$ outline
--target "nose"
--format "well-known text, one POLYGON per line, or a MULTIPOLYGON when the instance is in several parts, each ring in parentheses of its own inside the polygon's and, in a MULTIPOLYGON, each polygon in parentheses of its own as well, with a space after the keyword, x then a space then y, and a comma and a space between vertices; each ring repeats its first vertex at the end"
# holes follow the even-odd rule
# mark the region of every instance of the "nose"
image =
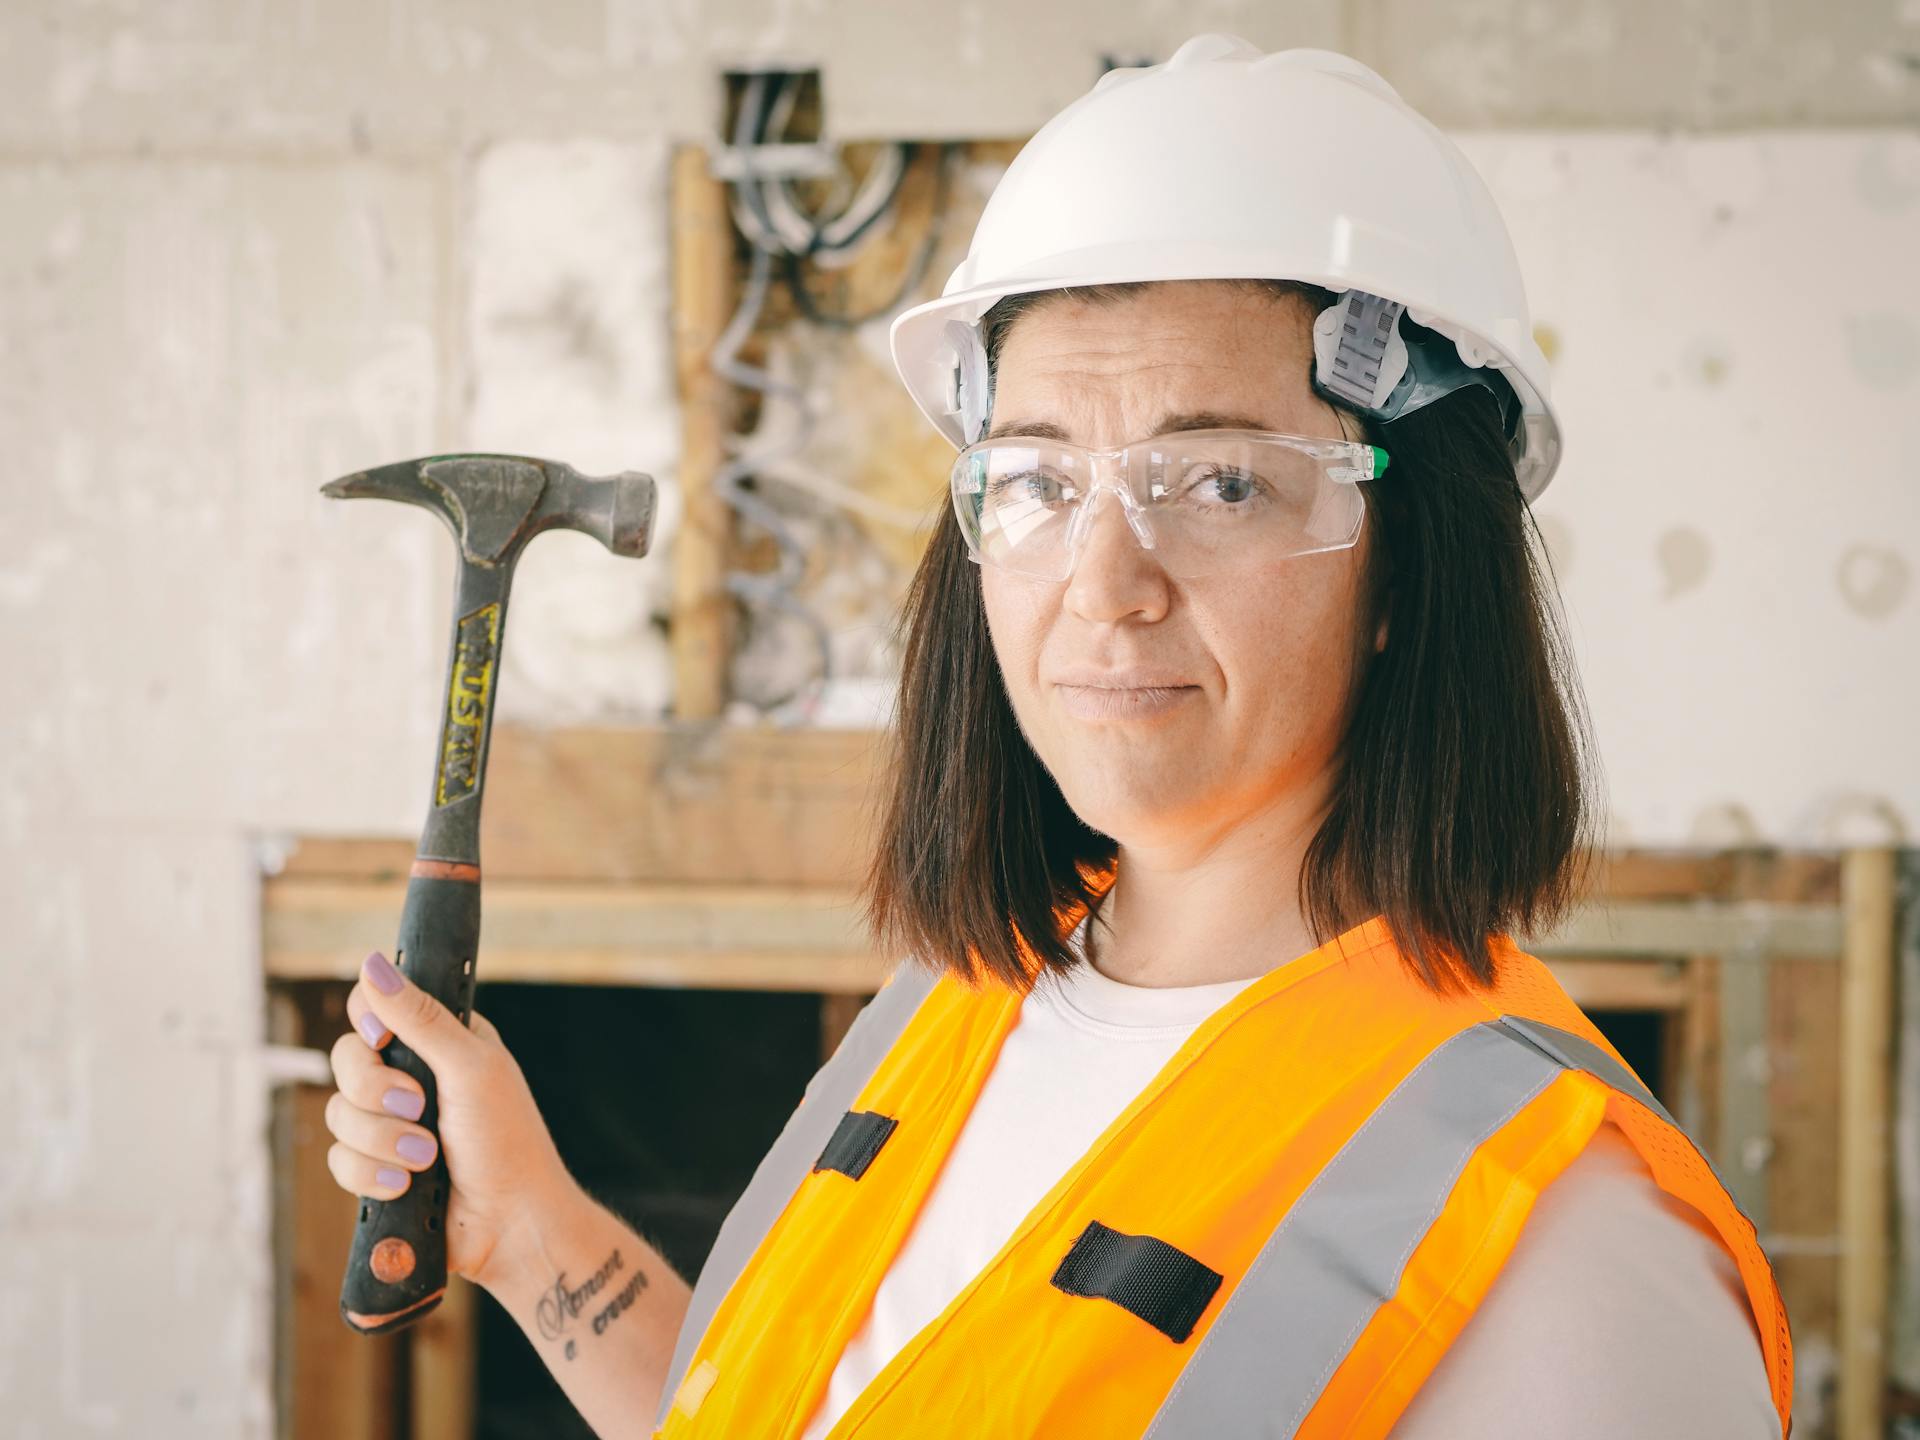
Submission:
POLYGON ((1081 520, 1083 530, 1073 556, 1064 603, 1086 620, 1113 620, 1138 611, 1153 619, 1164 613, 1168 598, 1167 578, 1154 550, 1148 549, 1144 521, 1130 512, 1117 490, 1109 483, 1099 485, 1088 498, 1081 520))

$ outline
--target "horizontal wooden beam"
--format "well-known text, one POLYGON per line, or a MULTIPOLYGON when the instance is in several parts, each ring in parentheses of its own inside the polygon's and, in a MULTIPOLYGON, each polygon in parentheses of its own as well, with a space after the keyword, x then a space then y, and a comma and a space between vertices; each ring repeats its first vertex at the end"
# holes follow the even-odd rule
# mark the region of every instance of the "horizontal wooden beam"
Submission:
MULTIPOLYGON (((868 945, 851 892, 787 887, 654 885, 536 884, 496 881, 485 885, 479 977, 489 981, 797 990, 871 993, 891 967, 868 945)), ((388 948, 404 904, 405 882, 282 878, 268 884, 263 922, 263 949, 267 976, 280 980, 353 979, 367 951, 388 948)))
POLYGON ((1561 956, 1543 960, 1576 1004, 1587 1010, 1683 1012, 1691 1000, 1691 984, 1682 961, 1561 956))
MULTIPOLYGON (((494 982, 758 989, 872 993, 894 960, 874 953, 860 917, 855 891, 817 887, 732 885, 535 883, 493 880, 485 886, 480 976, 494 982)), ((267 882, 262 941, 267 975, 277 980, 353 979, 367 950, 388 946, 406 894, 403 879, 356 881, 283 875, 267 882)), ((1597 1009, 1681 1011, 1690 997, 1683 965, 1668 954, 1649 957, 1583 949, 1542 956, 1578 1004, 1597 1009)))
MULTIPOLYGON (((770 728, 689 723, 640 727, 575 727, 545 730, 499 724, 490 739, 481 831, 481 862, 487 880, 723 883, 856 888, 864 871, 886 754, 884 737, 873 731, 770 728)), ((301 837, 287 847, 276 878, 404 876, 414 851, 415 837, 301 837)), ((422 755, 422 798, 430 758, 422 755)))
POLYGON ((1838 904, 1752 901, 1612 901, 1587 905, 1574 912, 1567 924, 1543 936, 1515 938, 1521 949, 1545 959, 1565 953, 1656 958, 1715 953, 1727 961, 1782 957, 1839 959, 1846 930, 1838 904))

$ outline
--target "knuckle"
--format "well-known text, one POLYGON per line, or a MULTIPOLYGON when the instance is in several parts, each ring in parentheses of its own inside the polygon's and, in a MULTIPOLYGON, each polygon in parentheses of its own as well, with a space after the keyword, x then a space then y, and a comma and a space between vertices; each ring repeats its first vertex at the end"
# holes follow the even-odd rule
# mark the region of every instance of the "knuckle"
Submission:
POLYGON ((330 1050, 330 1063, 336 1081, 343 1083, 360 1074, 364 1068, 363 1058, 369 1054, 366 1046, 354 1030, 349 1029, 337 1037, 330 1050))
POLYGON ((343 1143, 336 1141, 327 1151, 327 1165, 336 1182, 344 1189, 358 1193, 358 1184, 355 1152, 343 1143))
POLYGON ((404 1192, 410 1186, 410 1174, 388 1162, 379 1160, 343 1143, 335 1143, 327 1153, 328 1167, 336 1181, 343 1189, 360 1196, 390 1198, 404 1192), (382 1169, 399 1173, 403 1179, 398 1187, 381 1184, 378 1176, 382 1169))

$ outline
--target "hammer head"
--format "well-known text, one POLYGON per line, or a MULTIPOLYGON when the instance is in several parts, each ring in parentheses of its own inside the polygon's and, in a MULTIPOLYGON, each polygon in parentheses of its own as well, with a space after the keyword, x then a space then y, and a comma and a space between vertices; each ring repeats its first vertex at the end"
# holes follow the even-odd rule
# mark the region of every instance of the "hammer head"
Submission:
POLYGON ((510 565, 526 542, 541 531, 562 526, 593 536, 616 555, 644 556, 650 547, 655 511, 655 483, 649 475, 630 471, 607 477, 586 477, 564 462, 513 455, 476 453, 431 456, 353 473, 323 484, 321 493, 334 498, 378 497, 423 506, 440 514, 458 538, 465 562, 486 566, 510 565))

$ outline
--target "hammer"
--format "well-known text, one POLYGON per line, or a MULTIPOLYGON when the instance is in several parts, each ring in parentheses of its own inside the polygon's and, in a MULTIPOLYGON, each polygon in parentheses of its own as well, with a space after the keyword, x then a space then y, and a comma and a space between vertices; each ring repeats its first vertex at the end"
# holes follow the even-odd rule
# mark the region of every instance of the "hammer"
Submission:
MULTIPOLYGON (((505 454, 450 454, 400 462, 343 476, 320 487, 332 498, 378 497, 425 507, 442 516, 459 542, 459 565, 445 693, 428 815, 411 871, 394 955, 413 981, 466 1023, 472 1002, 480 918, 479 821, 498 670, 512 570, 527 542, 542 531, 564 526, 591 535, 617 555, 643 557, 650 547, 655 511, 655 481, 638 471, 588 478, 562 462, 505 454)), ((341 1294, 341 1313, 349 1328, 371 1335, 403 1328, 435 1308, 446 1290, 448 1173, 443 1150, 402 1196, 386 1201, 362 1197, 341 1294)), ((395 1037, 384 1060, 420 1082, 426 1098, 420 1124, 437 1133, 437 1089, 430 1068, 395 1037)))

